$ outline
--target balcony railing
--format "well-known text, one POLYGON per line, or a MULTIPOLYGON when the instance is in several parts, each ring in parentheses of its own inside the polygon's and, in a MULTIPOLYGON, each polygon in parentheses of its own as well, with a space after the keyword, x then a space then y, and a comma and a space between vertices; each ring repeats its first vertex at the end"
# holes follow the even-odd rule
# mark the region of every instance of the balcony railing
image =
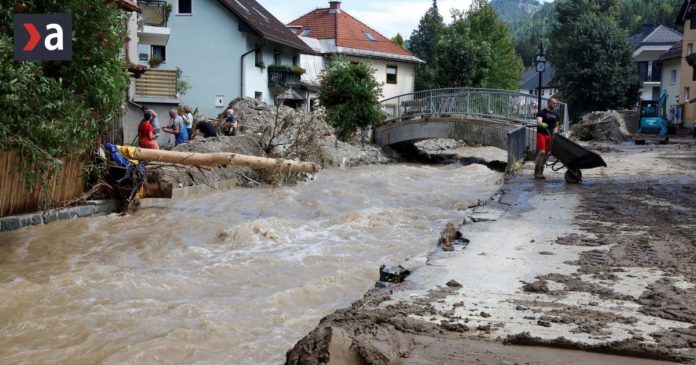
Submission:
POLYGON ((138 4, 143 10, 141 17, 144 25, 162 27, 167 27, 167 25, 169 14, 169 8, 166 1, 158 0, 139 0, 138 4))
POLYGON ((270 86, 276 85, 279 86, 284 86, 288 87, 294 84, 300 83, 301 79, 301 74, 294 71, 291 67, 285 66, 279 66, 275 65, 268 67, 268 82, 270 86))
POLYGON ((145 98, 166 99, 170 100, 177 99, 177 70, 169 70, 154 69, 149 70, 136 80, 135 91, 136 98, 145 98))

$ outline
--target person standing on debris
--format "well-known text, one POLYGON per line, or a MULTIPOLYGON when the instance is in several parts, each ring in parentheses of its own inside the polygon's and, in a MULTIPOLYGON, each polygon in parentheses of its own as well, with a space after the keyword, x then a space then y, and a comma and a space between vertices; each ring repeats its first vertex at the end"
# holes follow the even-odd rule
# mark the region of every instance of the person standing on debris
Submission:
POLYGON ((153 111, 148 108, 148 107, 144 105, 140 109, 145 113, 149 111, 152 115, 153 116, 150 122, 152 126, 155 137, 155 139, 157 139, 161 130, 157 114, 153 111))
POLYGON ((153 118, 153 112, 148 110, 144 114, 143 120, 141 122, 138 128, 139 140, 139 144, 141 148, 152 149, 159 149, 151 122, 153 118))
POLYGON ((188 134, 186 129, 184 126, 183 118, 178 115, 178 109, 172 108, 169 113, 172 123, 170 127, 163 127, 162 131, 175 135, 175 146, 188 141, 188 134))
POLYGON ((227 117, 224 129, 223 128, 223 133, 227 136, 234 136, 236 135, 237 125, 237 117, 234 112, 234 109, 231 108, 227 110, 227 117))
POLYGON ((538 153, 535 160, 535 179, 545 179, 543 172, 546 161, 551 152, 551 146, 553 135, 559 131, 559 117, 555 110, 557 103, 556 99, 550 98, 545 109, 539 112, 536 117, 537 132, 536 137, 536 145, 538 153))
POLYGON ((190 106, 186 105, 183 108, 183 114, 182 116, 184 121, 184 125, 187 130, 188 135, 190 139, 193 135, 193 119, 192 110, 190 106))
POLYGON ((199 132, 206 138, 216 137, 217 136, 217 132, 215 128, 212 123, 205 121, 201 121, 196 124, 196 125, 193 136, 191 139, 199 134, 199 132))

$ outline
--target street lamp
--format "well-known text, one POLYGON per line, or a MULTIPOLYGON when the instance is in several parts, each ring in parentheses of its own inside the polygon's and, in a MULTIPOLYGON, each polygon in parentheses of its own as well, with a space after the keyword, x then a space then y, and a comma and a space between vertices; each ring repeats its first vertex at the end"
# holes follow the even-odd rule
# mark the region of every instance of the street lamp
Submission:
POLYGON ((542 76, 545 70, 546 66, 546 61, 544 51, 544 44, 542 39, 540 43, 539 49, 537 51, 535 58, 536 70, 539 74, 538 91, 538 113, 540 113, 542 108, 541 106, 542 100, 542 76))

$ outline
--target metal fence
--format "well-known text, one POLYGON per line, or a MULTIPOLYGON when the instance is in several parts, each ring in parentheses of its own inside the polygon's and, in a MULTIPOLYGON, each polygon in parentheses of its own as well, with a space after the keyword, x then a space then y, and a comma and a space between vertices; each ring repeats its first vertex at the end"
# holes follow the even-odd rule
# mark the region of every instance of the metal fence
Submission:
MULTIPOLYGON (((507 144, 509 167, 515 162, 527 158, 532 158, 536 152, 536 127, 535 118, 538 108, 538 96, 522 93, 503 90, 474 88, 451 88, 420 91, 401 95, 380 101, 382 110, 387 116, 386 123, 395 123, 416 118, 431 117, 470 116, 518 123, 519 127, 509 132, 507 144)), ((569 111, 566 103, 558 102, 556 110, 561 120, 560 133, 567 133, 569 129, 569 111)), ((542 98, 542 108, 547 104, 549 98, 542 98)))
MULTIPOLYGON (((382 109, 387 116, 386 123, 397 122, 422 117, 472 116, 513 122, 523 124, 534 124, 534 119, 538 106, 538 97, 534 95, 503 90, 472 88, 451 88, 420 91, 401 95, 380 101, 382 109)), ((569 114, 567 104, 559 102, 556 109, 562 121, 561 132, 568 132, 569 122, 569 114)), ((542 98, 542 106, 545 106, 549 98, 542 98)))

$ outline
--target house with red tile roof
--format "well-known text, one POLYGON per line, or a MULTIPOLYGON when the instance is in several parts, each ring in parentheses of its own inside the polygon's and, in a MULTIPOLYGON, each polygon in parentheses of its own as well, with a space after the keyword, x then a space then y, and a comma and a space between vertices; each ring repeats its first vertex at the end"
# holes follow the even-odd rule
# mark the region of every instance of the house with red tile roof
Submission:
POLYGON ((416 57, 409 51, 396 44, 372 28, 341 9, 341 1, 330 1, 328 8, 318 8, 307 13, 289 23, 288 27, 322 57, 302 56, 302 66, 307 70, 302 80, 309 83, 318 84, 319 76, 333 56, 343 56, 353 62, 363 62, 368 64, 375 70, 374 75, 376 80, 383 84, 382 94, 385 99, 414 91, 415 73, 416 67, 424 62, 416 57))

